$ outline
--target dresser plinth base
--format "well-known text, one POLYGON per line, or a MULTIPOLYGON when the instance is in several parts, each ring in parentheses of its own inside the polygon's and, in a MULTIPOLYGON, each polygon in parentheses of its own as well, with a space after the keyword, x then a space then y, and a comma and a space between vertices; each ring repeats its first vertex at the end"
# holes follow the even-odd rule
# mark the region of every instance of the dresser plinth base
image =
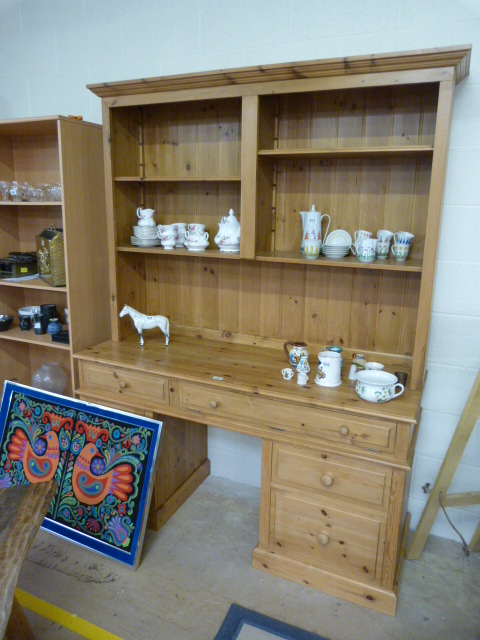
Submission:
POLYGON ((253 567, 266 572, 301 584, 365 607, 391 616, 395 615, 397 600, 396 592, 387 590, 371 585, 367 585, 354 579, 339 575, 280 555, 274 552, 270 552, 257 547, 253 553, 253 567))

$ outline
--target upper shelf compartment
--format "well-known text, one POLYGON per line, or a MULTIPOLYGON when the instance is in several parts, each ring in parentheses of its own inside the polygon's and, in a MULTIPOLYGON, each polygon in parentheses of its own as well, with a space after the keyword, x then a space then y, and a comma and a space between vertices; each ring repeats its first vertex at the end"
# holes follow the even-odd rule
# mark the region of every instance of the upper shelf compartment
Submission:
POLYGON ((35 186, 45 183, 60 183, 60 170, 59 149, 57 129, 57 118, 40 120, 33 119, 12 121, 0 121, 0 180, 22 182, 27 182, 35 186))
POLYGON ((171 104, 159 104, 135 108, 119 108, 114 110, 112 132, 113 136, 114 176, 116 180, 156 182, 167 181, 238 181, 240 176, 241 131, 241 98, 228 99, 217 99, 171 104))
POLYGON ((435 123, 438 98, 438 83, 424 84, 325 91, 261 97, 261 108, 263 113, 259 155, 277 157, 308 156, 378 156, 432 153, 435 133, 435 123))

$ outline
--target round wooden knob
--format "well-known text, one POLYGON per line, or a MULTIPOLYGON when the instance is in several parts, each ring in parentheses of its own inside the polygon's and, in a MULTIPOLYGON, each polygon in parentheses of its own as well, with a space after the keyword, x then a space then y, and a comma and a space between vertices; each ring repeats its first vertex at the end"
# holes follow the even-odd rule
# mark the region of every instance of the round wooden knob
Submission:
POLYGON ((326 473, 321 476, 321 482, 324 486, 329 487, 333 484, 334 480, 333 475, 330 473, 326 473))
POLYGON ((339 429, 339 431, 340 435, 345 436, 347 436, 349 433, 349 427, 345 425, 342 425, 339 429))
POLYGON ((325 532, 321 532, 318 537, 318 542, 323 546, 327 545, 328 544, 330 539, 328 534, 325 532))
POLYGON ((120 381, 119 384, 120 389, 126 389, 128 387, 128 383, 124 381, 120 381))
POLYGON ((217 408, 219 404, 218 401, 214 400, 211 400, 209 403, 210 407, 215 409, 216 408, 217 408))

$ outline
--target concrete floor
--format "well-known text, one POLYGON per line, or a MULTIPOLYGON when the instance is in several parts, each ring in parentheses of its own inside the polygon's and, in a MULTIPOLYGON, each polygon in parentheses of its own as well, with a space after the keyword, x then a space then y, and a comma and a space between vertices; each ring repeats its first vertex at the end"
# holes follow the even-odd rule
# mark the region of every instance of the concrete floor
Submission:
MULTIPOLYGON (((251 566, 251 553, 257 541, 259 489, 211 476, 175 515, 159 533, 147 531, 140 566, 135 572, 42 531, 38 533, 22 569, 18 587, 125 639, 160 640, 212 640, 232 602, 320 634, 331 640, 448 640, 480 640, 480 556, 465 557, 459 544, 431 536, 420 560, 405 562, 396 618, 375 613, 333 597, 255 570, 251 566)), ((37 615, 26 611, 38 640, 78 640, 79 636, 37 615)))

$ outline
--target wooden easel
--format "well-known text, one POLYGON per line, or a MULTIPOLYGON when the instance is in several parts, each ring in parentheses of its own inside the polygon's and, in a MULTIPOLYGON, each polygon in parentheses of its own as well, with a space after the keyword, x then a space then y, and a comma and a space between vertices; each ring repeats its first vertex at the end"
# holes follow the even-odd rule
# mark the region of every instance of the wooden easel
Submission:
MULTIPOLYGON (((447 492, 472 431, 480 413, 480 370, 477 375, 464 409, 458 423, 435 483, 406 553, 407 559, 418 559, 422 552, 431 529, 442 503, 443 507, 468 506, 480 503, 480 491, 449 494, 447 492)), ((470 551, 477 551, 480 546, 480 524, 478 525, 469 546, 470 551)))

